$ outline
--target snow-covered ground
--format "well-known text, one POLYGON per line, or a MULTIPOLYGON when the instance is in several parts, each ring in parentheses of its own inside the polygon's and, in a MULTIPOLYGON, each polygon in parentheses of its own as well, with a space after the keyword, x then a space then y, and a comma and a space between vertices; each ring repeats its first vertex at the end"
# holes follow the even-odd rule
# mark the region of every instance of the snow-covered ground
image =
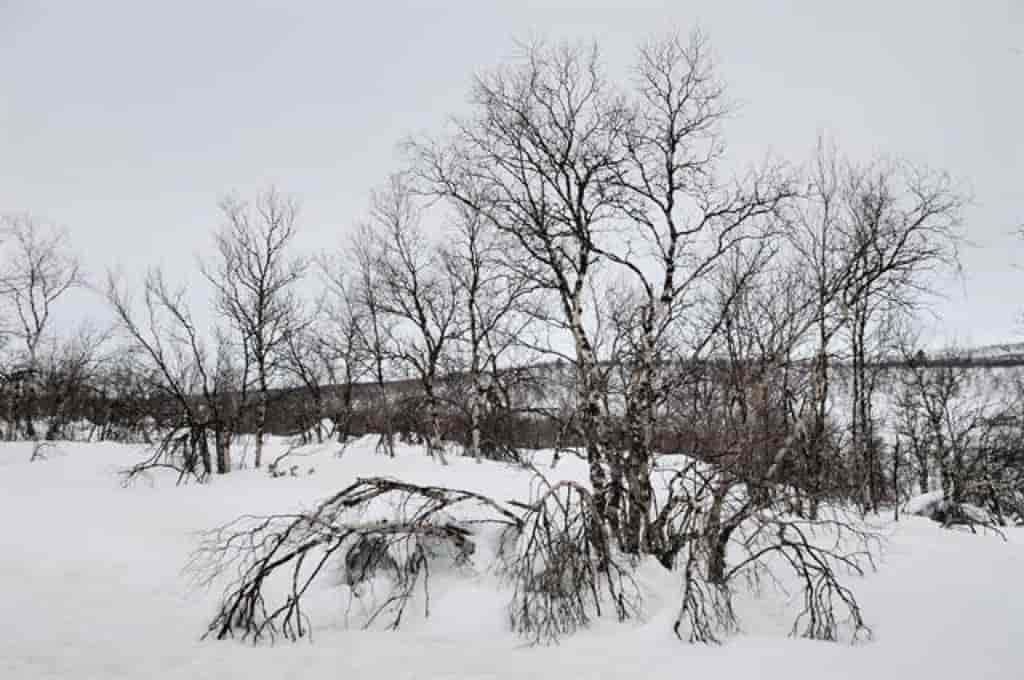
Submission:
MULTIPOLYGON (((308 507, 360 476, 381 475, 474 489, 502 499, 527 496, 530 477, 509 467, 457 458, 445 469, 410 448, 393 460, 374 454, 371 442, 360 442, 336 458, 336 445, 317 446, 293 461, 300 476, 275 479, 260 471, 241 471, 204 485, 177 487, 165 477, 121 488, 118 472, 142 455, 137 448, 106 444, 58 444, 43 461, 29 463, 30 445, 0 444, 0 678, 7 680, 57 678, 427 678, 784 678, 794 680, 809 678, 1021 678, 1024 666, 1024 531, 1010 530, 1006 544, 996 537, 944 531, 929 521, 912 516, 891 527, 881 571, 853 583, 876 638, 856 647, 786 638, 791 623, 783 597, 773 592, 740 602, 744 632, 719 647, 678 643, 670 629, 678 602, 677 576, 654 572, 642 574, 648 590, 646 621, 624 624, 603 623, 551 647, 529 647, 506 630, 504 607, 508 599, 484 574, 436 594, 430 620, 412 620, 410 630, 394 633, 345 629, 339 617, 314 617, 313 641, 254 646, 237 642, 199 641, 216 604, 218 592, 195 592, 182 570, 200 532, 244 513, 264 513, 308 507)), ((585 473, 579 461, 565 459, 555 474, 575 478, 585 473)), ((330 612, 331 591, 323 588, 318 611, 330 612)))

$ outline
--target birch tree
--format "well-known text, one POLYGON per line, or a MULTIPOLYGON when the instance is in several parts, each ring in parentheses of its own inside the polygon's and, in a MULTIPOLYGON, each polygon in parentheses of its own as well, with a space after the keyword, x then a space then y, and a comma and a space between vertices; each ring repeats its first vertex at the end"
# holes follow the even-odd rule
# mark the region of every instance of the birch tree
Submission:
POLYGON ((513 237, 524 256, 536 266, 535 283, 558 301, 561 317, 548 320, 566 331, 573 342, 579 416, 599 513, 633 553, 644 543, 652 496, 650 480, 655 413, 662 391, 658 370, 669 357, 669 330, 678 331, 681 312, 721 258, 743 240, 764 234, 760 223, 776 214, 791 192, 780 170, 769 166, 731 183, 718 178, 723 151, 719 125, 728 111, 723 88, 715 76, 705 39, 696 33, 686 42, 673 38, 640 49, 635 86, 627 95, 605 80, 596 48, 530 46, 517 64, 478 77, 474 90, 477 117, 461 120, 449 147, 426 143, 415 146, 419 163, 437 191, 513 237), (589 301, 602 267, 626 280, 626 293, 619 296, 618 325, 622 332, 617 359, 631 367, 626 392, 629 446, 625 455, 609 446, 605 372, 600 369, 592 323, 600 311, 589 301))
POLYGON ((380 310, 398 321, 392 340, 397 359, 412 371, 419 382, 425 398, 429 432, 428 451, 446 465, 442 438, 442 404, 439 381, 445 370, 444 364, 459 334, 459 289, 444 269, 441 251, 427 237, 420 224, 420 209, 405 178, 395 175, 385 187, 374 194, 371 215, 372 228, 361 232, 372 253, 377 303, 380 310))
POLYGON ((203 264, 203 273, 215 289, 217 311, 230 322, 241 339, 246 361, 246 388, 250 382, 248 373, 251 368, 256 395, 255 440, 255 466, 260 468, 266 428, 269 390, 280 368, 280 357, 290 333, 300 321, 297 317, 296 286, 307 272, 307 260, 290 252, 297 229, 298 205, 295 199, 283 195, 272 188, 262 192, 250 203, 233 196, 225 198, 220 205, 226 222, 215 238, 217 255, 214 260, 203 264))
POLYGON ((576 399, 598 517, 617 517, 617 512, 608 512, 609 488, 607 425, 603 383, 591 330, 587 328, 588 296, 600 257, 596 239, 616 214, 624 193, 615 182, 623 160, 622 145, 630 115, 602 70, 597 48, 539 44, 527 45, 514 63, 479 75, 472 90, 473 116, 458 119, 451 144, 418 143, 413 148, 435 191, 481 215, 483 219, 512 238, 518 250, 533 264, 533 284, 555 298, 560 313, 553 321, 570 336, 576 373, 576 399), (479 189, 490 199, 481 203, 479 189))
POLYGON ((354 399, 355 385, 372 373, 379 386, 384 384, 384 372, 375 370, 369 339, 373 334, 367 308, 360 304, 358 268, 354 274, 347 269, 351 263, 343 259, 323 257, 319 259, 319 267, 325 280, 326 292, 323 312, 325 317, 319 342, 331 384, 341 392, 334 401, 332 415, 338 440, 344 444, 351 435, 355 403, 354 399))
MULTIPOLYGON (((397 321, 386 313, 379 284, 378 250, 374 245, 375 234, 371 227, 365 223, 359 227, 351 246, 350 256, 353 262, 354 280, 349 289, 352 293, 352 300, 363 322, 355 327, 358 344, 362 349, 366 368, 374 385, 374 409, 380 416, 380 435, 376 451, 395 457, 394 439, 395 435, 393 406, 388 381, 394 377, 393 364, 398 352, 393 345, 397 321)), ((335 281, 342 280, 335 274, 335 281)))
POLYGON ((862 502, 866 509, 877 510, 881 492, 881 474, 872 399, 877 387, 871 361, 894 345, 885 331, 899 317, 913 311, 929 291, 927 276, 941 268, 956 266, 962 210, 965 200, 946 173, 933 173, 903 162, 877 161, 861 169, 851 165, 844 176, 845 239, 850 259, 849 283, 842 292, 842 311, 849 320, 848 339, 852 363, 852 399, 851 430, 855 459, 859 464, 863 487, 862 502))
MULTIPOLYGON (((636 553, 645 539, 652 498, 650 477, 654 455, 652 445, 658 405, 663 403, 668 386, 662 384, 662 368, 683 350, 669 338, 686 321, 679 316, 694 303, 720 261, 747 239, 770 239, 774 220, 794 193, 780 168, 768 166, 733 181, 721 180, 724 154, 721 125, 730 108, 722 84, 716 75, 706 38, 696 31, 685 41, 676 36, 643 45, 639 51, 628 124, 624 138, 624 162, 618 165, 617 185, 626 191, 621 237, 600 248, 602 256, 624 271, 631 295, 619 309, 619 329, 624 332, 624 346, 618 358, 629 366, 625 410, 629 445, 623 470, 625 549, 636 553)), ((689 358, 695 357, 718 328, 713 324, 709 331, 690 338, 689 358)))
POLYGON ((464 353, 469 386, 467 407, 469 426, 469 454, 478 460, 481 455, 484 411, 500 391, 497 383, 501 378, 500 367, 521 344, 521 337, 531 322, 527 307, 533 287, 530 277, 508 265, 505 254, 510 245, 507 235, 495 229, 476 211, 458 204, 442 255, 446 272, 458 288, 460 334, 458 342, 464 353))

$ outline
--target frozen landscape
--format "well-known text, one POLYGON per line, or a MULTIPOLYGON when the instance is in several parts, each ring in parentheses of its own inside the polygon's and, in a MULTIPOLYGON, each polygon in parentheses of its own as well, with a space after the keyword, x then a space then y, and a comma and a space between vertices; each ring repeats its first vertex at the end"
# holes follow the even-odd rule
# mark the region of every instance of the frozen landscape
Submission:
MULTIPOLYGON (((653 568, 644 571, 645 611, 642 621, 604 621, 553 646, 530 647, 508 630, 508 592, 498 586, 484 564, 474 565, 474 574, 446 584, 435 594, 429 619, 414 617, 402 632, 368 631, 346 627, 340 585, 322 585, 317 589, 312 640, 254 645, 237 641, 199 641, 215 609, 217 591, 196 591, 184 570, 200 532, 250 512, 269 513, 307 508, 361 476, 383 475, 481 490, 498 498, 529 490, 529 474, 502 465, 456 457, 443 469, 418 449, 402 448, 394 460, 375 453, 370 437, 351 444, 339 460, 335 443, 303 449, 298 477, 271 478, 265 471, 245 470, 204 485, 175 486, 173 476, 160 474, 123 489, 119 472, 141 456, 137 447, 112 444, 56 443, 47 460, 29 463, 30 445, 0 445, 0 511, 6 519, 0 537, 0 580, 4 585, 3 617, 0 623, 0 677, 11 680, 57 678, 305 678, 370 677, 393 678, 580 678, 673 677, 681 673, 707 677, 812 678, 920 677, 1014 679, 1024 665, 1024 591, 1016 585, 1024 568, 1024 530, 1005 529, 1006 542, 996 536, 946 530, 921 517, 878 520, 886 537, 877 571, 853 583, 875 638, 857 646, 788 638, 792 603, 774 588, 739 603, 743 630, 716 647, 678 641, 670 629, 681 597, 679 576, 653 568)), ((565 459, 551 475, 573 477, 586 474, 580 461, 565 459)))
POLYGON ((158 3, 0 1, 0 680, 370 678, 587 680, 592 678, 1006 680, 1024 678, 1024 143, 1024 4, 1019 0, 866 0, 856 3, 623 0, 380 2, 198 0, 158 3))

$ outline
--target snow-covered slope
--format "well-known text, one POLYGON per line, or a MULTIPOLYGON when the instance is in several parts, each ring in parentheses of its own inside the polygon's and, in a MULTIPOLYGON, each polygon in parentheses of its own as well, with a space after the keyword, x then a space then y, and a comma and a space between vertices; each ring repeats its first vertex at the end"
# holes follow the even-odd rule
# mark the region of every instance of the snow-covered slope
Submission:
MULTIPOLYGON (((103 444, 60 444, 43 462, 27 463, 32 450, 25 444, 0 444, 0 677, 4 679, 83 678, 498 678, 818 678, 1019 678, 1024 662, 1024 590, 1018 586, 1024 569, 1024 533, 1011 529, 1008 544, 996 538, 944 531, 918 517, 887 528, 891 535, 879 573, 853 583, 876 639, 858 647, 788 639, 787 603, 775 592, 740 601, 745 632, 717 648, 678 643, 670 630, 679 596, 676 575, 652 572, 641 575, 648 590, 646 621, 626 624, 604 623, 551 647, 530 648, 506 630, 504 607, 508 599, 485 575, 435 594, 429 620, 413 620, 408 631, 394 633, 347 630, 340 615, 332 617, 331 590, 321 591, 312 642, 254 646, 233 642, 199 641, 216 603, 217 592, 194 592, 182 570, 199 532, 244 513, 266 513, 307 507, 360 476, 385 475, 475 489, 500 498, 522 497, 529 493, 530 476, 509 467, 457 458, 443 469, 417 450, 406 449, 394 460, 375 455, 368 441, 335 458, 336 445, 326 445, 294 460, 299 476, 276 479, 255 471, 239 472, 204 486, 175 487, 166 477, 121 488, 117 472, 141 455, 135 448, 103 444)), ((576 478, 586 473, 580 461, 565 459, 554 475, 576 478)), ((537 462, 547 468, 548 459, 540 453, 537 462)))

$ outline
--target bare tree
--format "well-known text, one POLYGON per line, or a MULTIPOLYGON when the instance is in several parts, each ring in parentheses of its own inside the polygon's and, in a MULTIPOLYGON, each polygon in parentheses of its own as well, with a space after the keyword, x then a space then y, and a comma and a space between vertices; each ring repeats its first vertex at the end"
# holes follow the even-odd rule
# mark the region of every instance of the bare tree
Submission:
POLYGON ((354 261, 356 274, 354 283, 350 288, 354 308, 364 321, 354 327, 358 344, 363 350, 367 369, 374 383, 375 409, 381 417, 377 449, 394 458, 395 452, 394 444, 395 430, 393 407, 388 380, 394 377, 392 364, 398 352, 393 343, 396 320, 386 313, 378 284, 379 272, 377 250, 372 246, 374 237, 372 230, 365 223, 360 228, 352 244, 351 256, 354 261))
POLYGON ((99 374, 94 378, 92 386, 95 394, 91 419, 95 429, 92 438, 102 441, 115 441, 150 444, 159 424, 155 417, 161 412, 156 403, 159 392, 155 387, 157 383, 152 374, 152 367, 141 367, 130 352, 119 352, 113 351, 100 367, 99 374))
POLYGON ((49 330, 53 305, 67 291, 84 283, 78 259, 69 252, 67 231, 42 222, 29 215, 3 216, 4 229, 9 235, 0 292, 15 314, 15 327, 10 330, 23 344, 30 362, 34 361, 39 344, 49 330))
POLYGON ((900 441, 908 450, 915 463, 920 493, 929 491, 933 474, 938 479, 943 498, 929 509, 933 517, 947 526, 957 524, 984 524, 988 519, 971 511, 969 505, 985 508, 999 524, 1011 516, 1018 522, 1024 521, 1024 473, 1020 429, 1020 406, 1008 398, 998 396, 964 363, 965 353, 953 351, 927 361, 923 356, 909 363, 901 373, 895 404, 896 431, 900 441))
POLYGON ((295 285, 306 273, 307 263, 304 258, 294 256, 290 251, 297 227, 298 206, 296 201, 272 188, 259 194, 251 203, 231 196, 223 200, 220 207, 227 222, 216 236, 217 259, 213 262, 203 264, 203 273, 215 288, 217 310, 229 321, 241 338, 247 365, 253 371, 257 402, 255 424, 255 466, 260 468, 266 427, 269 390, 280 365, 280 356, 290 332, 300 321, 296 315, 295 285))
POLYGON ((827 449, 814 442, 827 439, 832 377, 830 367, 840 359, 850 360, 851 411, 849 417, 853 453, 849 468, 860 488, 857 494, 865 510, 875 510, 882 499, 885 474, 872 404, 881 374, 880 366, 895 354, 906 323, 914 311, 926 301, 929 275, 940 268, 956 266, 961 208, 965 200, 945 174, 926 172, 907 163, 882 160, 860 165, 842 157, 834 145, 821 138, 807 173, 807 190, 795 205, 793 225, 788 243, 813 289, 806 303, 814 309, 813 336, 807 341, 815 356, 814 413, 805 451, 806 464, 813 473, 808 482, 824 469, 821 456, 827 449))
POLYGON ((78 260, 70 251, 67 231, 26 214, 2 216, 2 228, 7 234, 4 259, 0 276, 0 299, 11 322, 4 334, 14 338, 17 356, 11 371, 18 376, 19 390, 25 433, 33 439, 36 435, 35 422, 37 396, 41 346, 51 331, 54 304, 71 289, 83 285, 84 280, 78 260))
POLYGON ((452 145, 422 144, 414 148, 435 190, 516 240, 522 258, 531 264, 535 284, 555 297, 562 315, 546 319, 565 330, 573 340, 579 417, 598 507, 630 553, 642 550, 652 495, 650 480, 655 412, 665 386, 659 385, 659 372, 672 353, 668 337, 679 330, 680 316, 720 258, 741 242, 758 234, 759 221, 775 214, 792 193, 778 168, 766 168, 734 183, 721 183, 716 176, 723 152, 719 126, 728 109, 720 82, 715 78, 705 39, 697 32, 687 44, 673 37, 641 48, 633 99, 620 95, 603 77, 596 48, 530 45, 518 65, 478 77, 473 97, 480 115, 460 122, 452 145), (617 297, 616 324, 621 331, 617 357, 631 368, 625 395, 630 445, 624 456, 611 447, 605 391, 607 375, 600 365, 592 323, 600 311, 587 301, 601 263, 611 263, 625 275, 629 290, 617 297))
POLYGON ((862 501, 864 508, 877 510, 882 491, 880 464, 872 402, 876 387, 875 373, 871 369, 872 360, 893 347, 892 335, 887 332, 899 315, 904 315, 920 304, 922 293, 928 292, 926 276, 941 266, 956 266, 961 212, 965 199, 954 188, 948 175, 928 172, 904 163, 877 162, 865 168, 849 167, 844 175, 845 238, 850 255, 850 277, 841 299, 842 310, 849 320, 848 333, 852 364, 852 405, 851 424, 854 455, 860 464, 863 483, 862 501))
POLYGON ((240 409, 238 402, 243 371, 233 360, 237 352, 224 332, 217 330, 210 337, 198 328, 185 301, 184 288, 173 289, 158 269, 147 274, 143 288, 144 313, 140 316, 134 310, 131 300, 112 274, 108 278, 106 294, 121 331, 125 336, 138 374, 152 376, 159 400, 174 410, 171 428, 156 446, 153 457, 130 471, 130 476, 153 467, 171 467, 179 473, 179 481, 193 476, 203 482, 214 470, 221 475, 232 469, 230 449, 240 409), (211 456, 211 443, 216 456, 211 456))
POLYGON ((381 311, 396 320, 391 339, 396 359, 413 372, 419 382, 425 398, 429 426, 428 451, 446 464, 443 448, 441 418, 442 401, 439 392, 439 380, 455 341, 460 336, 459 319, 459 289, 445 271, 441 252, 427 237, 420 227, 420 212, 407 181, 400 176, 393 176, 386 187, 374 194, 371 218, 373 229, 364 229, 359 234, 367 240, 374 268, 376 303, 381 311))
POLYGON ((618 166, 623 163, 622 144, 629 119, 628 112, 603 74, 596 45, 579 49, 567 44, 552 46, 541 43, 526 46, 516 63, 478 76, 473 89, 474 117, 457 120, 454 140, 449 145, 419 144, 416 148, 437 192, 465 206, 514 239, 526 262, 531 262, 535 285, 555 297, 560 313, 554 320, 572 339, 580 429, 584 435, 596 510, 594 517, 605 517, 609 493, 607 424, 599 364, 588 323, 587 297, 599 258, 596 240, 602 227, 615 215, 623 192, 617 188, 618 166), (480 203, 481 192, 489 200, 480 203))
MULTIPOLYGON (((624 270, 631 285, 629 298, 619 298, 617 327, 623 339, 617 357, 630 368, 625 391, 625 414, 629 445, 623 472, 623 497, 624 545, 629 552, 641 550, 650 516, 652 495, 650 480, 657 409, 669 388, 662 380, 663 367, 680 353, 678 334, 687 321, 681 315, 696 302, 702 288, 722 259, 748 239, 769 240, 774 219, 794 192, 779 168, 769 167, 729 184, 718 180, 724 149, 720 124, 729 110, 722 85, 716 77, 705 36, 695 31, 687 43, 674 36, 640 48, 631 118, 624 140, 626 161, 619 166, 617 183, 627 191, 623 209, 629 219, 621 240, 601 249, 601 255, 624 270)), ((717 329, 713 324, 711 330, 690 339, 689 358, 697 356, 717 329)))
MULTIPOLYGON (((503 364, 521 344, 519 339, 533 320, 528 307, 534 287, 530 277, 507 265, 505 254, 510 245, 506 234, 497 230, 479 213, 457 203, 451 237, 447 239, 442 255, 447 274, 458 288, 460 305, 459 324, 463 332, 458 339, 466 354, 465 367, 468 379, 469 454, 478 459, 481 455, 484 413, 487 408, 508 404, 499 395, 503 364)), ((488 448, 495 448, 495 442, 488 442, 488 448)))
POLYGON ((819 138, 815 153, 806 171, 807 188, 799 201, 794 202, 792 228, 788 233, 787 245, 792 249, 796 265, 804 274, 803 279, 809 289, 800 297, 812 313, 808 346, 814 357, 811 419, 800 450, 805 470, 805 482, 809 495, 809 511, 812 517, 816 515, 828 466, 827 458, 838 454, 828 443, 831 436, 829 425, 832 403, 832 365, 840 358, 836 345, 837 337, 847 325, 848 317, 841 309, 842 295, 849 285, 853 274, 853 254, 848 246, 844 228, 846 214, 843 199, 843 163, 836 148, 823 138, 819 138))
MULTIPOLYGON (((367 346, 367 310, 360 305, 359 298, 358 277, 347 273, 347 261, 320 257, 320 270, 326 281, 326 298, 324 306, 325 321, 320 341, 332 386, 341 392, 333 399, 332 415, 338 439, 344 443, 352 434, 353 418, 355 414, 355 386, 367 376, 374 367, 367 346)), ((383 381, 383 372, 376 375, 383 381)))
POLYGON ((208 585, 223 574, 233 577, 224 592, 220 606, 206 633, 222 640, 239 632, 242 638, 256 641, 281 635, 292 641, 309 634, 311 625, 303 609, 303 597, 316 577, 328 570, 334 556, 342 558, 342 574, 347 585, 354 586, 374 576, 383 576, 389 587, 381 602, 367 602, 370 611, 363 622, 365 628, 380 620, 388 629, 399 629, 411 600, 422 589, 426 616, 430 614, 429 584, 433 565, 446 562, 457 567, 469 563, 477 548, 475 531, 490 524, 504 533, 522 525, 517 510, 472 492, 442 487, 425 487, 384 478, 362 478, 319 504, 312 512, 261 517, 247 516, 207 533, 190 565, 197 580, 208 585), (270 578, 284 572, 292 586, 282 603, 264 588, 270 578), (478 512, 472 524, 452 521, 452 514, 467 506, 478 512), (366 512, 381 507, 393 508, 393 512, 374 521, 365 522, 366 512))
POLYGON ((47 423, 44 438, 48 440, 63 439, 75 439, 85 433, 68 429, 74 419, 80 421, 87 413, 87 404, 93 396, 106 358, 104 350, 111 335, 110 329, 100 329, 86 322, 80 326, 74 334, 67 338, 49 338, 40 345, 37 360, 37 381, 47 423))
POLYGON ((327 257, 320 257, 317 264, 325 284, 324 294, 311 311, 304 314, 305 320, 290 331, 285 340, 282 362, 283 369, 304 391, 297 404, 303 431, 303 438, 314 436, 321 443, 324 436, 337 436, 339 442, 345 443, 352 433, 356 385, 366 374, 369 368, 363 343, 363 317, 344 263, 327 257))
POLYGON ((329 384, 330 366, 316 325, 311 324, 289 332, 284 343, 281 362, 283 372, 291 378, 285 384, 292 384, 301 396, 295 400, 295 411, 298 423, 301 429, 300 435, 303 441, 308 441, 312 436, 320 444, 324 439, 323 422, 326 417, 324 388, 329 384))

